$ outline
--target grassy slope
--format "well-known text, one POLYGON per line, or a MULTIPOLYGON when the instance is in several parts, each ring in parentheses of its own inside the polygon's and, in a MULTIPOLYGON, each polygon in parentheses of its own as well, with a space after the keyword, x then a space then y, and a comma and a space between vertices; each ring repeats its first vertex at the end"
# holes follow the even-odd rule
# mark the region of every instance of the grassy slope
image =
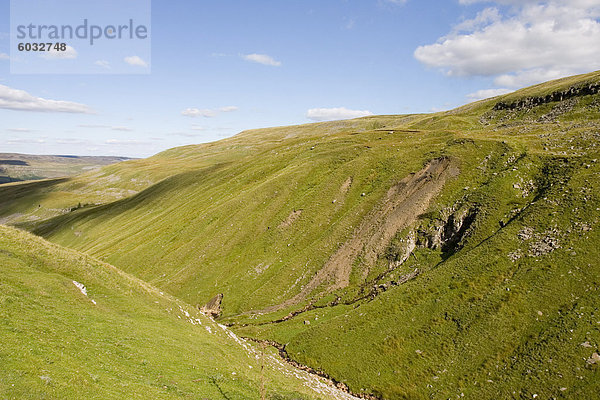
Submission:
MULTIPOLYGON (((598 284, 596 225, 599 213, 598 160, 599 95, 585 97, 555 121, 542 123, 537 120, 561 104, 547 104, 528 110, 491 112, 495 102, 542 94, 600 78, 599 72, 540 85, 496 99, 475 103, 450 112, 430 115, 369 117, 357 120, 245 132, 233 138, 211 144, 174 149, 151 158, 102 169, 102 177, 83 176, 40 191, 34 187, 10 206, 1 205, 0 216, 23 212, 22 222, 28 218, 35 196, 61 203, 59 192, 70 194, 69 201, 102 195, 107 190, 142 190, 136 195, 95 208, 81 209, 29 227, 57 242, 97 255, 191 303, 204 302, 220 291, 224 294, 224 316, 228 322, 252 324, 239 330, 245 334, 279 340, 294 358, 324 370, 356 391, 375 392, 387 398, 422 397, 448 398, 463 393, 490 399, 497 393, 527 397, 535 393, 558 397, 594 391, 594 370, 586 368, 585 359, 599 346, 597 301, 592 292, 598 284), (439 250, 421 249, 393 274, 400 275, 418 267, 422 272, 418 278, 384 293, 372 301, 319 309, 280 324, 253 325, 288 313, 248 318, 238 313, 282 302, 298 292, 396 181, 421 168, 426 161, 444 155, 460 162, 461 176, 449 182, 418 224, 429 226, 453 206, 477 209, 476 224, 455 254, 442 254, 439 250), (529 257, 530 248, 554 235, 561 247, 541 256, 529 257), (289 228, 280 226, 295 209, 303 212, 289 228), (538 236, 521 242, 517 236, 527 226, 538 236), (345 195, 340 189, 350 176, 353 184, 345 195), (521 254, 513 263, 507 255, 521 254), (592 348, 579 346, 587 340, 592 348)), ((337 294, 348 302, 388 267, 384 255, 364 279, 364 268, 358 261, 349 288, 337 294)))
MULTIPOLYGON (((365 389, 386 398, 457 398, 463 394, 468 398, 593 398, 599 389, 597 368, 586 363, 589 357, 600 349, 600 319, 598 297, 600 281, 599 247, 600 193, 599 136, 600 103, 597 96, 586 96, 569 113, 560 116, 560 123, 540 124, 534 121, 552 110, 553 104, 514 113, 502 112, 495 115, 497 122, 481 131, 462 130, 462 138, 471 138, 460 157, 463 163, 463 172, 456 185, 447 187, 424 220, 424 224, 451 203, 466 204, 479 210, 475 226, 463 243, 464 247, 452 255, 421 248, 402 268, 405 273, 416 267, 424 271, 417 279, 383 293, 373 301, 315 310, 283 323, 243 327, 240 332, 287 343, 287 352, 295 359, 326 371, 358 392, 365 389), (506 149, 490 153, 488 162, 481 142, 500 139, 506 149), (559 245, 545 254, 537 255, 531 252, 550 238, 556 238, 559 245), (531 238, 520 239, 519 233, 532 228, 531 238), (531 191, 522 190, 531 182, 531 191), (510 254, 520 256, 512 261, 510 254)), ((462 117, 449 123, 460 124, 470 115, 478 117, 491 109, 489 101, 462 108, 462 117)), ((429 120, 420 121, 414 128, 435 127, 448 122, 433 115, 429 120)), ((523 91, 529 96, 557 89, 557 82, 523 91)), ((562 80, 569 85, 583 81, 581 77, 562 80)))
MULTIPOLYGON (((259 398, 259 361, 247 353, 214 323, 185 304, 161 293, 156 289, 88 256, 51 244, 24 232, 0 225, 0 366, 0 397, 9 399, 74 398, 120 399, 125 398, 185 398, 238 399, 259 398), (84 296, 74 284, 73 279, 87 285, 88 297, 84 296)), ((287 398, 313 397, 299 380, 287 376, 267 363, 266 378, 269 397, 287 398)))
POLYGON ((300 138, 294 143, 286 142, 256 156, 224 166, 209 167, 176 175, 128 199, 102 207, 66 215, 40 227, 37 232, 46 234, 56 226, 69 227, 49 235, 54 240, 104 258, 192 303, 203 303, 220 291, 225 294, 224 304, 229 314, 262 307, 285 300, 291 282, 303 283, 313 275, 365 214, 373 207, 393 182, 422 167, 434 148, 444 149, 450 136, 443 133, 433 135, 425 140, 400 133, 393 135, 376 133, 357 136, 342 134, 316 140, 314 151, 300 138), (302 216, 289 227, 279 227, 293 210, 302 210, 302 216), (340 194, 340 189, 349 176, 354 181, 347 195, 340 194), (401 140, 411 143, 406 148, 398 149, 401 140), (107 229, 113 230, 109 238, 106 234, 107 229))
MULTIPOLYGON (((481 222, 480 232, 469 238, 470 244, 445 261, 429 251, 421 250, 404 268, 408 271, 415 267, 427 270, 419 278, 381 294, 373 301, 316 310, 283 323, 240 329, 245 334, 268 338, 287 344, 286 350, 295 359, 326 371, 338 379, 349 383, 354 391, 368 388, 385 398, 453 398, 463 393, 469 398, 531 398, 535 393, 542 398, 589 398, 600 389, 598 371, 585 362, 600 347, 600 318, 598 298, 600 285, 599 248, 600 167, 576 172, 562 184, 556 183, 550 191, 502 229, 493 223, 481 222), (561 248, 540 257, 529 256, 528 252, 537 239, 519 240, 518 235, 524 227, 533 227, 537 235, 556 229, 561 248), (520 250, 523 258, 512 262, 507 255, 520 250)), ((491 221, 498 221, 493 214, 507 210, 501 199, 515 200, 509 191, 492 184, 491 202, 499 200, 493 209, 487 209, 491 221)))

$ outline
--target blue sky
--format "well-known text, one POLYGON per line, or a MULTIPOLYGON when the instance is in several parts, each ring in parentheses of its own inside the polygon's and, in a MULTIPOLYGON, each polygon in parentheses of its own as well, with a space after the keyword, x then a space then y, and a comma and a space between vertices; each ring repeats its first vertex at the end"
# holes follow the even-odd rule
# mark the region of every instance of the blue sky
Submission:
MULTIPOLYGON (((21 152, 37 154, 115 155, 145 157, 175 146, 212 141, 231 136, 245 129, 295 124, 371 114, 401 114, 441 110, 553 78, 600 69, 600 0, 496 1, 460 0, 435 1, 425 0, 288 0, 207 1, 152 0, 151 55, 130 53, 127 68, 144 74, 10 74, 10 64, 16 57, 10 46, 10 1, 0 0, 0 152, 21 152)), ((105 59, 99 53, 97 63, 105 59)))

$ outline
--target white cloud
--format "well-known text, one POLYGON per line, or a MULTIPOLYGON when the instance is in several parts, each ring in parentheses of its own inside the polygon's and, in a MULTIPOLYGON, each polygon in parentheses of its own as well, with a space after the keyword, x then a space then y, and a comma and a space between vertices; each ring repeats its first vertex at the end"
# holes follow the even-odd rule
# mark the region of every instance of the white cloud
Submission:
POLYGON ((148 67, 148 63, 138 56, 128 56, 130 57, 125 57, 124 60, 127 64, 134 66, 144 67, 148 67))
POLYGON ((210 118, 214 117, 217 115, 217 111, 210 109, 209 109, 188 108, 184 110, 180 113, 184 116, 191 117, 201 117, 210 118))
POLYGON ((44 52, 41 55, 42 58, 49 59, 73 59, 77 58, 78 54, 78 52, 72 47, 67 45, 66 50, 67 51, 58 51, 53 48, 52 47, 50 51, 44 52))
POLYGON ((320 121, 337 120, 357 118, 366 116, 373 115, 373 113, 367 110, 352 110, 342 107, 337 108, 315 108, 307 110, 307 118, 314 121, 320 121))
POLYGON ((272 57, 268 55, 264 54, 260 54, 252 53, 254 54, 249 54, 240 56, 244 59, 244 60, 261 64, 265 65, 278 67, 282 65, 282 63, 281 62, 276 60, 272 57))
POLYGON ((94 64, 103 68, 107 69, 111 69, 110 63, 108 61, 104 60, 97 60, 94 64))
POLYGON ((117 131, 130 132, 134 130, 131 128, 120 126, 114 126, 110 128, 112 129, 110 130, 117 131))
POLYGON ((73 113, 82 113, 89 114, 94 112, 86 105, 78 103, 66 101, 50 100, 33 96, 25 91, 11 88, 0 84, 0 108, 21 111, 50 112, 73 113))
MULTIPOLYGON (((455 29, 435 43, 417 48, 414 54, 417 59, 426 65, 440 69, 451 76, 488 76, 496 78, 495 84, 508 87, 519 87, 563 76, 600 69, 600 4, 600 0, 564 0, 532 1, 500 0, 494 2, 501 5, 513 5, 508 14, 502 15, 497 8, 486 8, 473 19, 462 22, 455 29)), ((461 0, 461 4, 469 4, 480 1, 475 0, 461 0)))
POLYGON ((454 31, 455 33, 463 31, 471 31, 482 28, 489 24, 497 22, 501 20, 501 16, 499 10, 493 7, 491 7, 483 10, 477 14, 475 18, 466 20, 462 22, 454 27, 454 31))
POLYGON ((95 129, 109 129, 115 131, 121 131, 128 132, 133 131, 133 129, 128 127, 120 126, 115 126, 96 124, 79 124, 81 125, 77 125, 82 128, 95 129))
POLYGON ((599 1, 595 0, 552 0, 548 1, 540 0, 459 0, 459 3, 463 5, 469 5, 477 3, 494 3, 502 5, 520 5, 544 3, 552 2, 553 3, 575 4, 582 5, 597 5, 599 1))
POLYGON ((88 124, 81 124, 77 126, 79 127, 86 128, 110 128, 110 126, 106 125, 88 124))
POLYGON ((506 94, 512 92, 512 90, 504 88, 498 88, 496 89, 488 89, 480 90, 476 92, 468 94, 467 98, 472 101, 476 101, 490 98, 506 94))
POLYGON ((0 53, 0 60, 9 60, 10 58, 8 54, 4 53, 0 53))
POLYGON ((113 139, 109 139, 105 141, 106 144, 113 145, 133 145, 150 144, 150 142, 137 140, 131 140, 113 139))
MULTIPOLYGON (((526 70, 511 74, 503 74, 495 78, 494 82, 496 85, 515 88, 527 86, 530 84, 547 81, 574 74, 578 71, 572 71, 567 68, 561 69, 545 68, 536 68, 534 69, 526 70)), ((587 71, 579 71, 583 73, 587 71)))
POLYGON ((90 143, 89 141, 81 139, 67 138, 59 138, 55 140, 56 145, 57 144, 76 145, 85 145, 90 143))
POLYGON ((197 137, 201 137, 204 135, 200 134, 191 133, 181 132, 173 132, 175 133, 171 133, 170 136, 176 136, 190 138, 197 137))
POLYGON ((46 140, 44 139, 21 138, 11 138, 13 139, 9 139, 4 143, 9 144, 41 144, 46 143, 46 140))
POLYGON ((6 131, 8 131, 18 133, 27 133, 34 132, 30 129, 24 128, 7 128, 6 131))
POLYGON ((235 106, 227 106, 214 109, 208 109, 188 108, 182 111, 182 116, 193 117, 200 117, 211 118, 216 116, 220 113, 224 112, 225 113, 237 111, 239 108, 235 106))

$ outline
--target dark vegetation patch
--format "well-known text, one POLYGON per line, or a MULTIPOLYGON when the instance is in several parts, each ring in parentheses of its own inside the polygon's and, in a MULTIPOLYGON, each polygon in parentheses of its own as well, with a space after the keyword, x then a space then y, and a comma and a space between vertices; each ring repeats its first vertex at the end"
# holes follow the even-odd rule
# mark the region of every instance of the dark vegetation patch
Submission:
POLYGON ((23 181, 21 179, 9 177, 7 176, 0 176, 0 184, 15 182, 23 181))
POLYGON ((22 166, 26 166, 30 165, 28 162, 20 160, 0 160, 0 165, 5 165, 22 166))

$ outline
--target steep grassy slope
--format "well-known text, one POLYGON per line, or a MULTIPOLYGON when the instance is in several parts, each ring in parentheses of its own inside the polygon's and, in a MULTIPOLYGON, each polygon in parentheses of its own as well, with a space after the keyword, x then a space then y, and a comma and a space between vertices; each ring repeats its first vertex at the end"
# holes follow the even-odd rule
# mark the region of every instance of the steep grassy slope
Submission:
MULTIPOLYGON (((216 324, 187 305, 142 282, 88 256, 53 245, 31 235, 0 225, 0 356, 0 397, 8 399, 57 399, 190 398, 239 399, 260 398, 260 361, 255 353, 246 350, 216 324), (86 285, 86 295, 74 283, 86 285)), ((322 398, 317 393, 304 386, 307 381, 294 377, 294 372, 272 361, 266 361, 265 379, 268 398, 322 398)))
MULTIPOLYGON (((278 304, 297 292, 322 266, 366 214, 378 204, 391 186, 413 171, 419 171, 430 158, 440 156, 449 148, 455 147, 448 133, 435 133, 423 138, 411 133, 372 132, 361 135, 346 133, 317 138, 307 144, 304 137, 285 141, 257 155, 232 163, 208 167, 176 175, 130 198, 103 206, 74 212, 39 225, 36 231, 65 245, 89 252, 119 266, 191 303, 203 303, 216 294, 223 291, 225 312, 231 314, 278 304), (301 212, 299 218, 289 225, 284 223, 293 212, 301 212)), ((358 284, 363 278, 352 277, 358 284)))
MULTIPOLYGON (((337 379, 349 383, 354 392, 366 388, 384 398, 455 398, 464 394, 468 398, 488 399, 505 398, 573 398, 594 398, 600 389, 597 364, 592 364, 594 354, 600 350, 600 307, 599 298, 600 276, 600 203, 599 166, 585 168, 585 161, 551 161, 544 172, 553 171, 545 185, 523 208, 520 194, 511 187, 502 188, 499 182, 491 182, 468 200, 479 207, 477 227, 460 250, 450 256, 430 249, 417 249, 411 258, 393 273, 405 274, 417 268, 421 271, 418 277, 399 286, 390 285, 375 298, 348 305, 316 309, 281 323, 245 327, 239 330, 244 335, 285 342, 288 355, 301 362, 325 371, 337 379), (513 207, 523 209, 507 220, 513 207), (501 228, 499 219, 507 222, 501 228)), ((515 166, 520 174, 532 167, 531 163, 525 159, 515 166)), ((390 277, 380 282, 388 282, 396 278, 390 277)))
POLYGON ((224 293, 222 320, 243 335, 278 341, 290 357, 316 368, 349 385, 353 392, 374 393, 383 398, 451 398, 463 395, 473 398, 587 397, 598 389, 595 357, 600 344, 597 287, 600 279, 598 221, 600 217, 600 117, 599 72, 551 82, 439 114, 371 117, 348 121, 251 131, 217 143, 174 149, 149 159, 104 168, 97 177, 89 175, 54 184, 0 186, 0 214, 54 241, 97 256, 192 304, 203 304, 218 293, 224 293), (137 194, 97 206, 43 216, 33 207, 39 199, 55 206, 113 191, 117 187, 137 194))

